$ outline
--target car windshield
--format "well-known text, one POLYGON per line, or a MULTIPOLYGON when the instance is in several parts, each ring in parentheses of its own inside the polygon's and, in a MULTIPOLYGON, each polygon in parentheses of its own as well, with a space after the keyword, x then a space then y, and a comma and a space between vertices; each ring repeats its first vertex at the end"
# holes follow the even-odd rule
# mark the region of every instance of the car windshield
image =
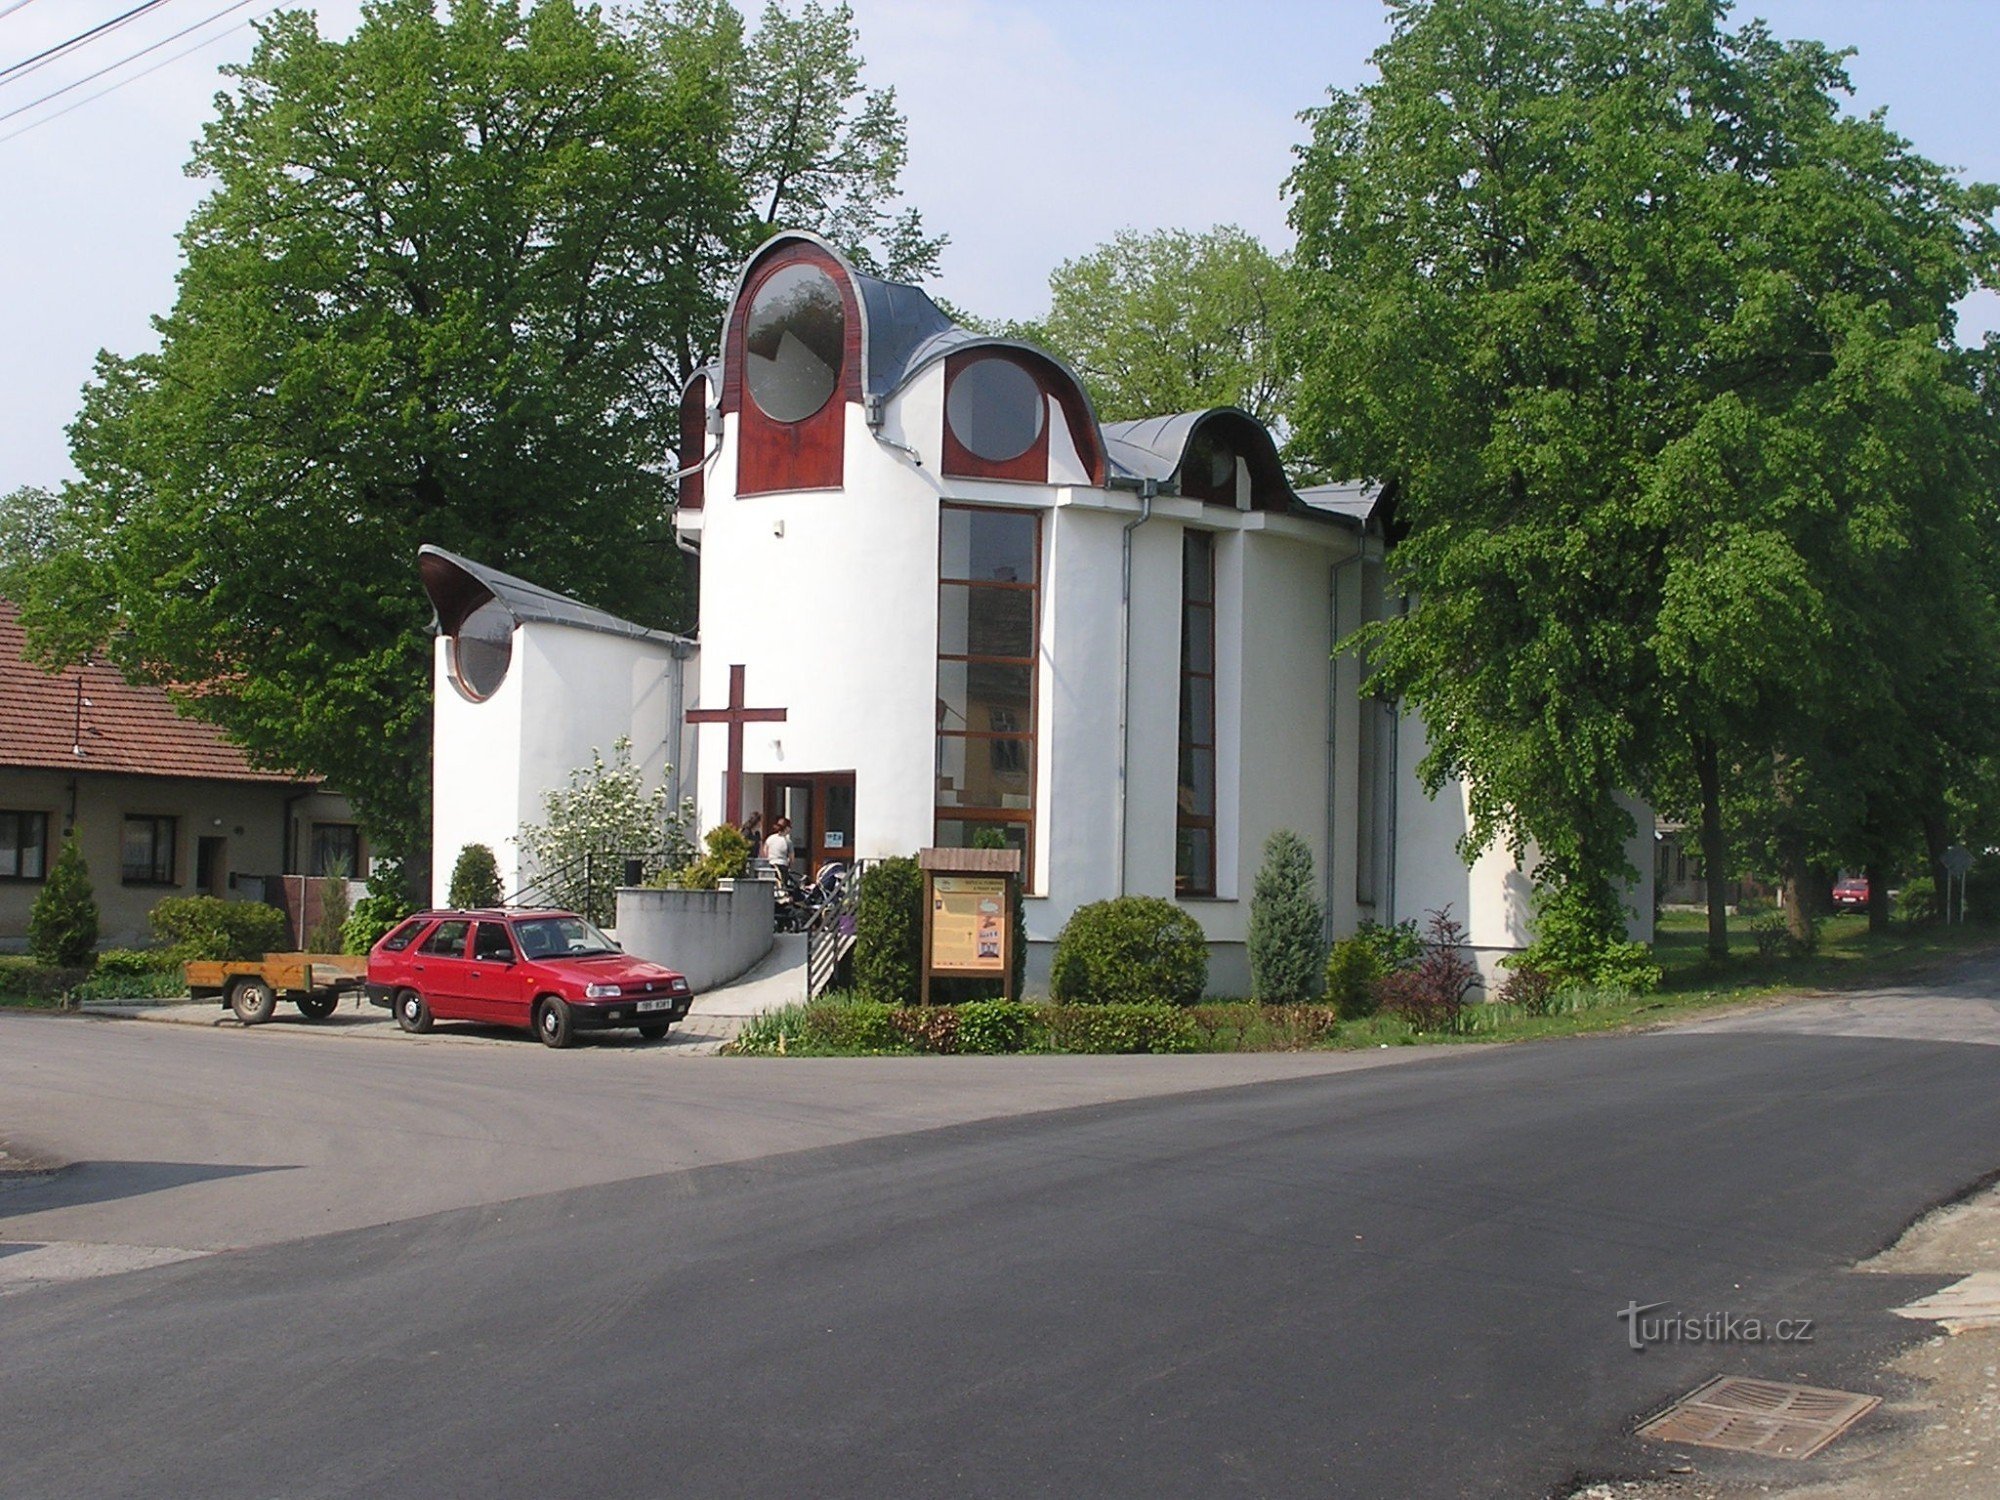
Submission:
POLYGON ((514 923, 514 931, 522 952, 529 959, 556 957, 587 957, 619 952, 617 948, 598 928, 578 917, 547 917, 522 920, 514 923))

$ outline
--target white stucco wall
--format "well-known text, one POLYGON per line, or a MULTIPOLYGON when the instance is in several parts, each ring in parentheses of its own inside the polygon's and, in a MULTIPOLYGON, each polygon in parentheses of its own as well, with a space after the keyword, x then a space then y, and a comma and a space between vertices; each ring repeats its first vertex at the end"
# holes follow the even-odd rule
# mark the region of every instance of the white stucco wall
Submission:
POLYGON ((545 793, 566 786, 573 771, 589 766, 593 749, 608 761, 618 738, 630 738, 633 758, 651 787, 668 779, 681 666, 665 641, 623 637, 564 625, 530 622, 515 627, 511 665, 497 690, 483 702, 473 702, 451 680, 448 640, 438 639, 433 663, 437 713, 434 728, 433 901, 443 905, 458 852, 467 843, 486 843, 497 856, 503 889, 512 895, 533 872, 525 871, 516 838, 523 823, 541 821, 545 793))

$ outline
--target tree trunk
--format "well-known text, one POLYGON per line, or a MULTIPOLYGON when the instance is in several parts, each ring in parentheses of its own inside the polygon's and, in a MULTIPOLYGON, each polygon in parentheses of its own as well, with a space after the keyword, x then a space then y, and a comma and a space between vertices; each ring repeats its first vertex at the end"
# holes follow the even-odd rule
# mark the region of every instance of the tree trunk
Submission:
POLYGON ((1774 755, 1774 777, 1779 815, 1779 829, 1776 848, 1781 893, 1789 936, 1801 943, 1811 943, 1813 929, 1813 904, 1810 892, 1812 877, 1803 833, 1792 819, 1793 798, 1786 776, 1786 759, 1780 753, 1774 755))
POLYGON ((1700 836, 1707 915, 1707 952, 1711 958, 1722 959, 1728 957, 1727 911, 1726 849, 1720 802, 1719 752, 1712 739, 1697 734, 1693 739, 1693 751, 1700 796, 1700 836))
POLYGON ((1944 859, 1950 844, 1949 830, 1943 807, 1935 803, 1923 813, 1922 824, 1929 868, 1940 913, 1944 912, 1951 881, 1944 859))
POLYGON ((1868 929, 1871 934, 1882 934, 1889 930, 1890 913, 1886 883, 1886 867, 1878 860, 1872 860, 1864 866, 1864 874, 1869 886, 1868 907, 1868 929))

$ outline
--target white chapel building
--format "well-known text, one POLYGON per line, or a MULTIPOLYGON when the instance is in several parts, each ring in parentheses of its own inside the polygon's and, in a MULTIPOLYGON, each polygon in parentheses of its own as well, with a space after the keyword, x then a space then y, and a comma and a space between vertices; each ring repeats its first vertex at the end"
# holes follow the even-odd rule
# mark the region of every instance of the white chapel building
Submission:
MULTIPOLYGON (((510 891, 527 879, 512 838, 574 769, 627 736, 639 764, 696 800, 701 825, 788 814, 805 871, 999 834, 1024 854, 1031 990, 1045 981, 1052 941, 1077 906, 1125 893, 1175 900, 1209 935, 1213 993, 1247 994, 1250 897, 1265 840, 1289 828, 1311 847, 1331 937, 1450 906, 1485 968, 1528 942, 1529 880, 1503 848, 1466 865, 1456 848, 1468 825, 1462 788, 1427 797, 1414 772, 1424 750, 1421 722, 1365 692, 1361 665, 1335 643, 1386 610, 1381 497, 1361 485, 1293 489, 1266 428, 1233 407, 1102 424, 1074 374, 1043 350, 961 329, 920 290, 861 274, 819 237, 785 232, 750 256, 730 305, 718 359, 684 391, 678 533, 701 558, 700 623, 692 640, 647 630, 433 547, 424 549, 422 575, 438 615, 434 844, 438 901, 463 843, 493 846, 510 891)), ((1651 890, 1631 891, 1632 936, 1650 938, 1651 890)), ((1634 821, 1631 863, 1651 881, 1650 827, 1634 821)))

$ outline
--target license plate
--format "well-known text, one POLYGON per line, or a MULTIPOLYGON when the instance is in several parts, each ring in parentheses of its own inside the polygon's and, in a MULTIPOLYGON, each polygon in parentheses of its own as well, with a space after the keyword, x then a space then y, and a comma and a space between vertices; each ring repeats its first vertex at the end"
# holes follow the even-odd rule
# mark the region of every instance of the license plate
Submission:
POLYGON ((670 1008, 674 1002, 669 999, 651 999, 638 1001, 635 1007, 636 1011, 642 1013, 656 1011, 670 1008))

